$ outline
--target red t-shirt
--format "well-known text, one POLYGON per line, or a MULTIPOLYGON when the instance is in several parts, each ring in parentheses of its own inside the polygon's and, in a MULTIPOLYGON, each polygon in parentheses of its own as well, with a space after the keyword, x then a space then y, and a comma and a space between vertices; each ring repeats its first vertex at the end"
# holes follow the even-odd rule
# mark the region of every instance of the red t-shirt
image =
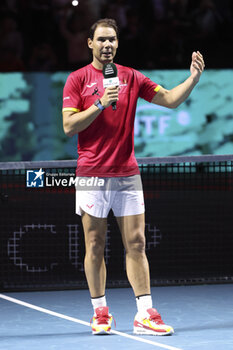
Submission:
MULTIPOLYGON (((134 123, 137 100, 140 97, 150 102, 159 89, 161 87, 138 71, 133 69, 116 64, 118 72, 118 77, 120 82, 119 101, 117 101, 117 108, 114 112, 111 106, 102 111, 96 119, 84 130, 78 134, 78 158, 76 175, 80 176, 96 176, 105 177, 128 176, 140 174, 134 152, 134 123)), ((104 93, 103 82, 103 75, 102 70, 95 69, 92 64, 90 64, 72 73, 68 76, 63 93, 63 110, 71 110, 79 112, 87 109, 94 103, 97 98, 101 98, 104 93)))

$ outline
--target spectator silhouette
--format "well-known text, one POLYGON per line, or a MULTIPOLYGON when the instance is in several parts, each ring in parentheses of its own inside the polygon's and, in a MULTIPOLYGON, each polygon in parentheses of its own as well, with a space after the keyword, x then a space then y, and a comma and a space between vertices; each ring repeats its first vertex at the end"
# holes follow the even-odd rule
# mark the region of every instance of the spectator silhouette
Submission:
POLYGON ((31 56, 29 60, 29 69, 32 71, 53 71, 57 69, 57 58, 55 54, 51 45, 45 42, 42 42, 38 44, 33 48, 31 56))

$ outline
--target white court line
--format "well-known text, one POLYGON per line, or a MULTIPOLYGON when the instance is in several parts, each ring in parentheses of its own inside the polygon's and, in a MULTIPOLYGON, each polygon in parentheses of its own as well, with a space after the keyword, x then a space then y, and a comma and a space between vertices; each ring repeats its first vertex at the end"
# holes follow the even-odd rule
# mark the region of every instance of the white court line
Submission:
MULTIPOLYGON (((55 312, 29 303, 7 296, 3 294, 0 294, 0 298, 29 308, 60 318, 77 323, 90 327, 90 323, 88 322, 83 321, 76 318, 64 315, 60 313, 55 312)), ((182 350, 182 349, 167 345, 141 338, 141 337, 130 335, 126 333, 120 332, 115 330, 111 330, 111 333, 134 340, 152 345, 158 347, 170 350, 182 350)))

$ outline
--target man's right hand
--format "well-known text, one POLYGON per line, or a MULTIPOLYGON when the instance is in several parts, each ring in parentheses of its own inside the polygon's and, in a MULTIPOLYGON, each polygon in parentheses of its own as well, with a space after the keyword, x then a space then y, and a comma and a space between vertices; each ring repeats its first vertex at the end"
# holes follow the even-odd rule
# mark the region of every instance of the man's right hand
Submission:
POLYGON ((100 99, 102 106, 104 106, 106 108, 110 106, 113 102, 117 102, 119 98, 119 87, 117 86, 115 87, 107 87, 105 90, 104 94, 100 99))

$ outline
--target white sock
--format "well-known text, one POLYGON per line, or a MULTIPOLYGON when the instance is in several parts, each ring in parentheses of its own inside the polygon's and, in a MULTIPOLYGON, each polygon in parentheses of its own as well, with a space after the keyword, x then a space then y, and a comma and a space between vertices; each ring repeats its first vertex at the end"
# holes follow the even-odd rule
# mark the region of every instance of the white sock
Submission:
POLYGON ((151 295, 141 295, 143 296, 136 297, 136 301, 138 312, 145 312, 147 309, 152 308, 152 299, 151 295))
POLYGON ((106 298, 105 295, 100 297, 95 298, 91 298, 92 305, 94 310, 94 312, 96 308, 100 307, 107 306, 106 302, 106 298))

